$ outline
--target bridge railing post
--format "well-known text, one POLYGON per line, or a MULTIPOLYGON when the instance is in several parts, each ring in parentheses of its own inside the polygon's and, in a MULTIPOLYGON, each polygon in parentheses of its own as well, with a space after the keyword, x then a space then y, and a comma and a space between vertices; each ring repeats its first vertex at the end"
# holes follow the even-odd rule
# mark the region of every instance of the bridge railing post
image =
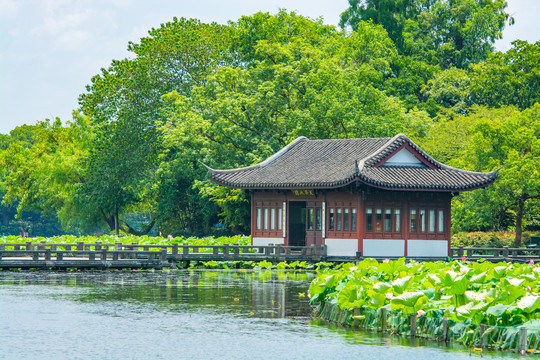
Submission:
POLYGON ((277 258, 279 259, 280 258, 282 253, 283 253, 283 245, 281 244, 277 244, 275 249, 276 257, 277 258))
POLYGON ((51 259, 51 251, 50 249, 46 249, 45 252, 45 259, 46 261, 50 261, 51 259))
POLYGON ((503 256, 504 258, 508 258, 509 256, 509 250, 508 246, 503 246, 503 256))
POLYGON ((233 244, 233 254, 235 258, 239 257, 240 249, 239 244, 237 243, 235 244, 233 244))
POLYGON ((84 249, 84 243, 82 242, 77 242, 77 250, 79 251, 83 251, 84 249))
POLYGON ((179 248, 178 243, 174 243, 172 246, 172 254, 174 255, 178 255, 178 250, 179 248))
POLYGON ((317 255, 316 249, 316 245, 312 244, 311 246, 310 244, 310 258, 313 260, 315 260, 317 255))
POLYGON ((189 244, 187 243, 183 243, 183 253, 184 255, 188 255, 189 253, 189 244))
POLYGON ((32 251, 34 247, 32 243, 33 242, 28 241, 27 243, 26 241, 26 251, 32 251))

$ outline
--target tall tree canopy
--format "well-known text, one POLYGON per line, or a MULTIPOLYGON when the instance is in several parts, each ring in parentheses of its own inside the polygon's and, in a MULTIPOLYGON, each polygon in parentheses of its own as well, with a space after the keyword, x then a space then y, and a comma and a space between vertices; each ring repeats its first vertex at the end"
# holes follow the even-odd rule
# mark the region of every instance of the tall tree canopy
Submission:
POLYGON ((459 116, 447 122, 441 122, 433 127, 424 144, 426 149, 433 152, 435 156, 455 166, 475 171, 490 171, 500 168, 497 181, 487 189, 464 193, 458 197, 454 203, 454 230, 487 230, 504 228, 508 226, 515 226, 516 234, 516 243, 520 245, 522 231, 527 221, 531 219, 531 208, 540 198, 540 104, 536 104, 531 108, 521 112, 514 107, 503 107, 496 109, 489 109, 482 107, 474 107, 468 116, 459 116), (445 144, 444 148, 439 147, 441 143, 445 144))
POLYGON ((371 21, 384 27, 395 44, 400 54, 424 61, 430 64, 436 64, 444 68, 456 67, 465 69, 471 64, 485 60, 493 50, 493 43, 502 36, 502 31, 507 21, 514 22, 505 11, 507 5, 506 0, 349 0, 349 7, 341 15, 340 26, 344 27, 349 26, 355 31, 361 21, 371 21))

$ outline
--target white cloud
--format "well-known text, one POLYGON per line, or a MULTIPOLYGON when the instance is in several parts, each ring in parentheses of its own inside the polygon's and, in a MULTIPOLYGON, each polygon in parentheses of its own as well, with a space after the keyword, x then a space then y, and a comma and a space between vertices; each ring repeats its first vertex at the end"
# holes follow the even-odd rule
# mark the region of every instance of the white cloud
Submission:
POLYGON ((41 24, 31 30, 31 35, 51 35, 53 36, 61 34, 63 32, 75 30, 84 26, 88 21, 92 19, 95 13, 92 9, 86 9, 82 11, 76 11, 71 13, 53 12, 45 15, 41 24))
POLYGON ((16 16, 18 12, 20 7, 20 3, 15 0, 0 0, 0 16, 12 18, 16 16))

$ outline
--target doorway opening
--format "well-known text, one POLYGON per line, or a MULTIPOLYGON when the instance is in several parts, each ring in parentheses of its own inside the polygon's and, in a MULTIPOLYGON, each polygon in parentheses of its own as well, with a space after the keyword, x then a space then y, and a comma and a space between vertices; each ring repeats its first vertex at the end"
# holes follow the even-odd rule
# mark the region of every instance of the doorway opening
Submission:
POLYGON ((306 240, 306 201, 291 201, 289 204, 289 246, 305 246, 306 240))

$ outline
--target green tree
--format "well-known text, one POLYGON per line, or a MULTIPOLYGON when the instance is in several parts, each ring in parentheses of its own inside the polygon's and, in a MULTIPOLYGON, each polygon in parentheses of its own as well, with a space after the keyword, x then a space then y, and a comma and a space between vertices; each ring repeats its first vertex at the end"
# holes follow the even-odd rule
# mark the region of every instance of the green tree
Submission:
MULTIPOLYGON (((385 75, 391 72, 390 64, 396 55, 395 49, 382 27, 363 22, 359 31, 350 34, 338 33, 321 43, 300 34, 281 43, 259 40, 254 50, 257 61, 248 67, 220 67, 204 86, 194 87, 189 97, 173 91, 164 98, 169 106, 169 119, 161 128, 161 132, 170 139, 167 143, 174 149, 193 149, 188 158, 198 159, 215 168, 228 168, 245 166, 260 162, 297 137, 302 135, 312 138, 335 138, 393 136, 399 132, 408 132, 413 136, 422 136, 431 124, 427 114, 420 112, 407 112, 399 100, 379 90, 385 75)), ((201 192, 220 205, 224 217, 238 225, 248 224, 241 216, 242 211, 236 212, 231 204, 246 204, 246 200, 236 191, 214 189, 206 182, 200 182, 201 192)), ((314 30, 309 26, 308 34, 314 30)))
POLYGON ((4 205, 17 204, 17 211, 19 215, 26 211, 36 211, 42 213, 46 216, 58 216, 64 228, 70 228, 72 219, 69 210, 73 203, 75 189, 77 184, 81 182, 81 169, 79 161, 88 151, 91 141, 92 135, 84 117, 77 117, 63 127, 59 118, 52 122, 48 120, 40 122, 35 126, 27 126, 13 131, 15 137, 13 142, 4 150, 0 152, 0 163, 2 167, 2 188, 4 192, 3 201, 4 205))
POLYGON ((505 0, 402 0, 398 1, 386 0, 349 0, 349 8, 342 13, 340 23, 342 27, 351 26, 354 31, 361 21, 371 21, 376 24, 380 24, 385 28, 401 54, 432 64, 438 64, 444 69, 454 67, 465 69, 471 64, 483 61, 493 50, 493 43, 502 36, 502 31, 507 21, 514 22, 505 11, 507 4, 505 0))
POLYGON ((531 210, 536 200, 540 198, 540 104, 535 104, 532 108, 520 111, 513 107, 505 107, 497 109, 489 109, 482 107, 474 107, 468 116, 459 116, 454 120, 435 125, 432 129, 428 140, 424 144, 428 153, 434 148, 441 148, 440 144, 445 144, 445 151, 438 153, 440 159, 458 167, 476 171, 490 171, 500 168, 496 182, 484 190, 478 190, 462 194, 457 200, 453 226, 455 230, 477 230, 496 229, 506 225, 510 216, 516 231, 516 244, 520 245, 524 222, 528 217, 527 211, 531 210))
POLYGON ((505 105, 514 105, 523 110, 531 107, 536 103, 540 102, 540 42, 531 45, 525 41, 517 40, 512 43, 513 47, 506 52, 498 52, 491 55, 485 62, 474 65, 472 69, 470 90, 472 103, 494 107, 505 105))
MULTIPOLYGON (((87 92, 79 97, 82 113, 89 116, 96 130, 95 146, 84 162, 85 182, 77 188, 77 197, 81 206, 100 208, 104 219, 111 229, 119 230, 121 213, 127 211, 148 211, 154 215, 145 230, 149 230, 157 220, 167 221, 167 217, 176 214, 162 211, 168 207, 157 204, 167 190, 161 188, 157 170, 161 148, 159 135, 156 131, 157 123, 163 120, 161 96, 173 90, 188 97, 193 86, 204 84, 208 75, 217 68, 232 61, 230 49, 232 27, 215 24, 204 24, 197 20, 176 19, 149 31, 149 36, 141 39, 140 43, 130 43, 128 50, 134 54, 134 58, 114 61, 109 69, 103 69, 101 74, 92 78, 92 84, 87 87, 87 92)), ((136 231, 124 220, 123 227, 132 234, 136 231)))

